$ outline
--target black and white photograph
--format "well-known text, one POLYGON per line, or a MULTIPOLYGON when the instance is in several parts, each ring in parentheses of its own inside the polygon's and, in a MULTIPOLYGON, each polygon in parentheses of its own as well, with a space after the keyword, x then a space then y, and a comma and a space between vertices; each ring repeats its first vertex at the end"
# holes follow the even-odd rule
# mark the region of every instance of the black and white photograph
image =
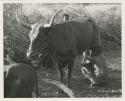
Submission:
POLYGON ((121 56, 122 44, 122 31, 121 12, 122 12, 120 3, 3 3, 3 64, 4 62, 3 71, 3 89, 2 93, 4 98, 122 98, 122 60, 121 56))

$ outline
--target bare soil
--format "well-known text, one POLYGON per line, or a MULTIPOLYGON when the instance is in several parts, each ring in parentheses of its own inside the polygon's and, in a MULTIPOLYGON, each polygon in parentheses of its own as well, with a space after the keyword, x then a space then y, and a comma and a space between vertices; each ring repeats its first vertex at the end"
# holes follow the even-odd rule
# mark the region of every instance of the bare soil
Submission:
MULTIPOLYGON (((109 51, 104 53, 107 59, 108 76, 106 84, 100 87, 89 88, 90 82, 84 78, 84 77, 80 69, 80 65, 81 57, 79 56, 77 57, 75 62, 73 71, 72 76, 71 84, 71 88, 75 94, 76 97, 121 97, 122 95, 122 90, 121 69, 121 51, 109 51)), ((57 97, 57 92, 58 88, 56 86, 49 84, 46 83, 41 80, 42 79, 51 79, 59 81, 58 74, 57 70, 55 69, 49 69, 41 68, 37 70, 38 78, 38 87, 39 89, 40 97, 57 97)))

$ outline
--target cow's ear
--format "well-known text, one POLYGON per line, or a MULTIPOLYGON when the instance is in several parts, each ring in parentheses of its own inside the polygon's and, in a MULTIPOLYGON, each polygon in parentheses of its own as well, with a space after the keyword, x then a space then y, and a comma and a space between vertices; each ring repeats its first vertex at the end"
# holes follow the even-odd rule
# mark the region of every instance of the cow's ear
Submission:
POLYGON ((48 34, 51 28, 50 27, 46 28, 48 27, 44 28, 44 33, 48 34))
POLYGON ((43 32, 43 27, 40 27, 39 30, 39 32, 43 32))

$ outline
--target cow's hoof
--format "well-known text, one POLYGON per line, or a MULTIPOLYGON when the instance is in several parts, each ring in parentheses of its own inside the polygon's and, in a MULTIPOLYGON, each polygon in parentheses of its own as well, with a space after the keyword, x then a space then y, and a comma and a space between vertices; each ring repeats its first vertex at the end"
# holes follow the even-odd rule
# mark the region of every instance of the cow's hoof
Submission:
POLYGON ((59 90, 57 92, 57 96, 61 96, 65 93, 63 91, 59 90))
POLYGON ((58 91, 57 93, 57 97, 69 97, 67 94, 62 91, 63 92, 58 91))
POLYGON ((96 84, 90 84, 89 88, 95 88, 96 84))
POLYGON ((68 97, 68 95, 62 91, 60 90, 58 91, 57 92, 57 96, 60 97, 68 97))

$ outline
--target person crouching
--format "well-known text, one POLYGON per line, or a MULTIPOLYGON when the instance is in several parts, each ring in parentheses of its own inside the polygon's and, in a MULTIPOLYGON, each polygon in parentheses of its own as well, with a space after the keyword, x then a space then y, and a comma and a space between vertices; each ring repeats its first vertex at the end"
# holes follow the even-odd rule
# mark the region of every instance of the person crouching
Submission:
POLYGON ((85 78, 89 80, 91 84, 90 83, 90 87, 97 86, 97 85, 100 86, 104 84, 106 79, 107 74, 106 67, 106 60, 103 54, 101 53, 97 56, 92 56, 92 51, 90 50, 85 50, 87 51, 83 52, 83 57, 81 65, 82 66, 81 69, 82 72, 85 77, 85 78))

